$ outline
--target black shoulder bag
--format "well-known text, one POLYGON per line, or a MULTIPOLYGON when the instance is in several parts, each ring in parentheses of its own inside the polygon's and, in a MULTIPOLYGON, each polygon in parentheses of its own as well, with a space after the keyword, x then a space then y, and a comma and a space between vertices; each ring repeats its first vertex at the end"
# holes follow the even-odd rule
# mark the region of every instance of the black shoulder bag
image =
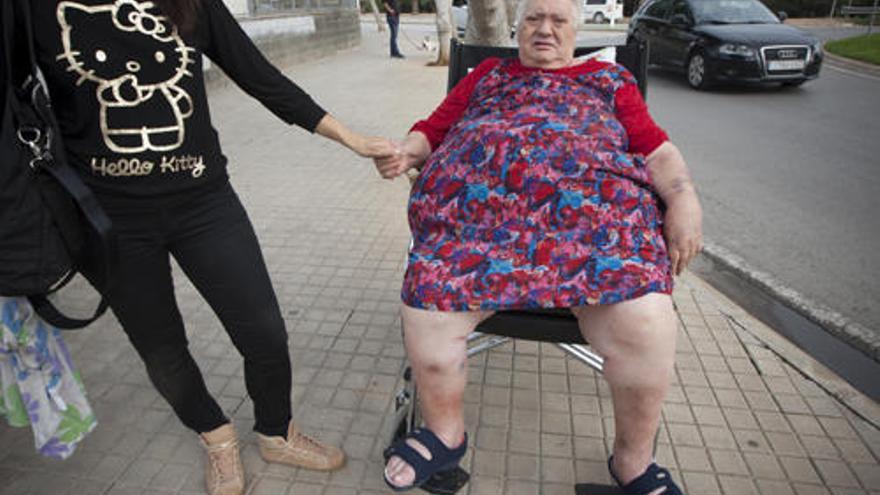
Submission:
POLYGON ((66 161, 57 123, 52 112, 47 93, 38 75, 32 29, 29 0, 0 0, 0 31, 3 47, 0 53, 0 189, 0 296, 27 296, 38 314, 51 325, 64 329, 82 328, 100 317, 108 306, 103 296, 93 316, 83 319, 64 316, 46 297, 67 284, 78 271, 88 267, 92 282, 103 295, 113 279, 111 273, 117 254, 110 220, 92 193, 66 161), (87 253, 86 244, 93 247, 87 253))

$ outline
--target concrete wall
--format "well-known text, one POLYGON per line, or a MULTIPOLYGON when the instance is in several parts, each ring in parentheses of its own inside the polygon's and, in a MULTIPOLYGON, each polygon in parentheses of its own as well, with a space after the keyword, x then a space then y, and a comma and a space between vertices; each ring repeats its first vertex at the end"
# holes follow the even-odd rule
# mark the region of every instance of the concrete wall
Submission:
MULTIPOLYGON (((358 12, 352 5, 351 6, 326 7, 310 11, 295 11, 291 13, 268 16, 257 16, 241 15, 237 16, 240 24, 270 61, 282 68, 289 65, 332 55, 338 51, 359 45, 361 38, 358 12)), ((205 76, 208 87, 226 84, 230 81, 220 70, 205 59, 205 76)), ((242 9, 248 11, 247 0, 225 0, 230 10, 242 9)), ((340 2, 343 6, 347 2, 340 2)))
POLYGON ((227 6, 232 13, 237 16, 246 15, 249 13, 248 4, 248 0, 224 0, 227 6))

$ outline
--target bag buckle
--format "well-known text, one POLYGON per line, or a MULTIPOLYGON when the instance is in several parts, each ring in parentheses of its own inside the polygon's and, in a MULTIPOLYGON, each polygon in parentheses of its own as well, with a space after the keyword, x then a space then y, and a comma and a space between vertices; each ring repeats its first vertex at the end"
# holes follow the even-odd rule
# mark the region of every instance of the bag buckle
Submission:
POLYGON ((30 168, 36 170, 38 162, 51 161, 52 155, 50 150, 51 144, 51 129, 47 129, 44 140, 43 133, 40 128, 31 126, 25 126, 18 129, 17 134, 18 140, 29 148, 33 156, 29 163, 30 168))

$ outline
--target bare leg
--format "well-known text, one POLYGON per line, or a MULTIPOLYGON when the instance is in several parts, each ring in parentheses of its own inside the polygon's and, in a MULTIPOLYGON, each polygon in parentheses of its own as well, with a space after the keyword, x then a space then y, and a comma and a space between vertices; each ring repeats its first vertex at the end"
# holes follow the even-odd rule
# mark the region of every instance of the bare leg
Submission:
MULTIPOLYGON (((609 384, 613 399, 615 422, 614 461, 613 470, 624 485, 642 474, 652 461, 654 440, 660 421, 662 404, 669 387, 674 365, 676 330, 676 321, 671 299, 668 295, 652 293, 636 299, 604 306, 572 308, 584 336, 604 359, 604 375, 609 384)), ((650 495, 662 494, 665 489, 658 489, 650 495)))
MULTIPOLYGON (((466 384, 467 358, 466 338, 480 322, 491 314, 487 312, 443 312, 422 310, 403 305, 401 311, 403 323, 405 345, 419 391, 420 403, 426 427, 435 433, 447 447, 454 448, 462 444, 464 433, 463 397, 466 384)), ((415 477, 415 471, 398 457, 392 457, 386 467, 386 475, 394 485, 403 486, 411 484, 415 477)), ((430 453, 417 442, 410 440, 410 445, 422 454, 425 458, 430 459, 430 453)))

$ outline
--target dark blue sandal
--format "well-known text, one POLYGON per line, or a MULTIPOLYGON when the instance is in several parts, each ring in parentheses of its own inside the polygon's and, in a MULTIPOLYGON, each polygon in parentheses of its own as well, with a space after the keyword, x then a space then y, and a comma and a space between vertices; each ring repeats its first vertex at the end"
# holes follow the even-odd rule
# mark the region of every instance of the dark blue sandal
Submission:
POLYGON ((396 492, 406 491, 421 486, 437 473, 454 468, 460 461, 466 452, 468 440, 466 432, 461 445, 453 449, 448 448, 434 433, 426 428, 417 428, 404 438, 399 439, 383 452, 386 464, 391 457, 398 456, 415 471, 414 481, 410 485, 402 486, 395 485, 388 479, 387 474, 383 473, 383 477, 387 485, 396 492), (425 458, 406 442, 410 438, 414 439, 425 447, 431 454, 431 460, 425 458))
POLYGON ((608 469, 611 476, 621 489, 625 495, 647 495, 660 488, 667 489, 659 495, 683 495, 682 491, 674 482, 668 470, 654 463, 650 464, 644 473, 627 484, 623 485, 614 472, 612 467, 613 455, 608 460, 608 469))

